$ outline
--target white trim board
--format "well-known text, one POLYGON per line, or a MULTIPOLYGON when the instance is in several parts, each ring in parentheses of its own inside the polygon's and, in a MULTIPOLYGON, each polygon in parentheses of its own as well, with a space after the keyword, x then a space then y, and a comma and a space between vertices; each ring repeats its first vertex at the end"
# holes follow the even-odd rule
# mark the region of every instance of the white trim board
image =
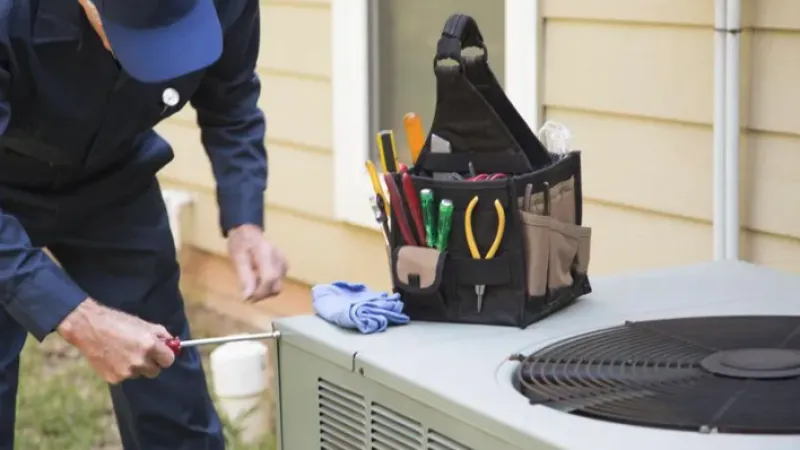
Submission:
MULTIPOLYGON (((340 221, 368 228, 378 229, 367 200, 373 193, 364 164, 369 158, 372 139, 377 130, 370 130, 370 108, 369 13, 368 0, 331 0, 332 100, 335 218, 340 221)), ((539 126, 541 118, 540 85, 540 27, 539 0, 505 0, 505 39, 506 43, 505 84, 506 93, 525 120, 535 129, 539 126)))

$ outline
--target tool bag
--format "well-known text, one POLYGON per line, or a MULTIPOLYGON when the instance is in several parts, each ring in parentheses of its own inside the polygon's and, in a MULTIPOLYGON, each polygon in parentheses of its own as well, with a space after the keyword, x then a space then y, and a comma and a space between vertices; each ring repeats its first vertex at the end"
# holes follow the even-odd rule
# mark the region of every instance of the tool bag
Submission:
MULTIPOLYGON (((582 202, 580 153, 576 151, 560 154, 551 153, 545 148, 509 101, 489 67, 487 50, 476 22, 470 16, 455 14, 448 19, 438 44, 434 64, 437 87, 435 116, 424 146, 414 166, 409 170, 416 192, 426 188, 432 189, 437 206, 442 199, 451 199, 454 209, 448 245, 444 252, 422 245, 406 243, 397 228, 393 225, 389 239, 394 289, 402 296, 407 314, 415 320, 525 327, 573 303, 578 297, 591 291, 587 273, 589 263, 591 230, 582 226, 582 202), (479 198, 472 215, 472 231, 482 257, 494 241, 498 223, 495 200, 499 200, 506 217, 503 237, 497 252, 492 259, 474 259, 468 246, 465 227, 465 211, 475 195, 479 198), (486 181, 463 181, 455 178, 443 179, 435 174, 457 174, 466 177, 472 168, 475 173, 504 173, 506 178, 486 181), (431 152, 433 134, 451 143, 450 153, 431 152), (523 198, 527 185, 532 185, 531 208, 523 211, 523 198), (485 285, 482 308, 478 308, 476 285, 485 285), (478 56, 462 56, 463 50, 475 46, 481 51, 478 56)), ((397 223, 397 215, 393 209, 391 224, 397 223)), ((401 183, 401 174, 393 174, 395 181, 401 183)))

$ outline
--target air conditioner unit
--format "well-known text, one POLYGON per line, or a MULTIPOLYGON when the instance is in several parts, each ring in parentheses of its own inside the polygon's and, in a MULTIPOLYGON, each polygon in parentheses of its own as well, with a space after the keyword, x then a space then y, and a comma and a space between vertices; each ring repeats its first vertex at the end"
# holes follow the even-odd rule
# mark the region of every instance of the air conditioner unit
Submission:
POLYGON ((312 316, 289 318, 274 323, 281 333, 277 354, 279 393, 279 441, 282 450, 610 450, 643 449, 798 450, 800 441, 800 277, 741 262, 722 262, 593 279, 594 292, 564 311, 526 329, 414 322, 376 335, 361 335, 338 329, 312 316))

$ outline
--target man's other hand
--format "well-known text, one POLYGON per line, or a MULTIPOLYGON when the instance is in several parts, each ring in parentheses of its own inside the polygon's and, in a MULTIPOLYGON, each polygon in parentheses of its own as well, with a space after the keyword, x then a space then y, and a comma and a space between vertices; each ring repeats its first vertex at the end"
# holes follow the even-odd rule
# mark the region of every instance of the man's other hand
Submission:
POLYGON ((164 342, 173 336, 162 326, 150 323, 125 313, 102 306, 91 299, 87 299, 65 318, 56 330, 68 342, 77 348, 88 361, 93 369, 108 383, 116 384, 126 380, 142 376, 152 378, 158 376, 161 370, 173 365, 175 355, 164 342))
POLYGON ((267 242, 260 227, 253 225, 242 225, 229 231, 228 236, 228 250, 241 284, 243 296, 246 300, 256 302, 277 295, 282 290, 282 280, 286 275, 288 267, 285 257, 281 251, 267 242))

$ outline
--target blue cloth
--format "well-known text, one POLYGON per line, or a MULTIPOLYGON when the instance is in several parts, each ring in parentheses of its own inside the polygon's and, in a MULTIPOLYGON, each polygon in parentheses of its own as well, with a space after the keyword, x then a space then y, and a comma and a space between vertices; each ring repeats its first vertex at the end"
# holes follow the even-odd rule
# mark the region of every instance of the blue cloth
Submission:
POLYGON ((356 284, 339 281, 331 284, 313 286, 312 290, 313 308, 320 317, 333 324, 344 328, 355 329, 362 333, 367 334, 385 331, 389 325, 399 325, 408 323, 409 317, 401 312, 404 306, 399 294, 393 294, 369 290, 364 284, 356 284))
MULTIPOLYGON (((174 157, 171 146, 152 128, 190 103, 196 109, 202 140, 216 179, 222 234, 241 224, 263 225, 267 164, 265 144, 265 120, 257 105, 261 89, 255 72, 260 40, 259 0, 228 0, 216 2, 218 21, 224 33, 222 55, 213 65, 161 83, 141 83, 120 67, 89 24, 79 2, 60 0, 15 1, 0 0, 0 306, 39 341, 45 338, 75 306, 90 294, 41 250, 41 234, 30 231, 89 212, 98 213, 125 202, 151 182, 156 172, 174 157)), ((145 228, 136 233, 143 240, 153 240, 154 233, 145 228)), ((67 239, 59 229, 55 238, 67 239)))

